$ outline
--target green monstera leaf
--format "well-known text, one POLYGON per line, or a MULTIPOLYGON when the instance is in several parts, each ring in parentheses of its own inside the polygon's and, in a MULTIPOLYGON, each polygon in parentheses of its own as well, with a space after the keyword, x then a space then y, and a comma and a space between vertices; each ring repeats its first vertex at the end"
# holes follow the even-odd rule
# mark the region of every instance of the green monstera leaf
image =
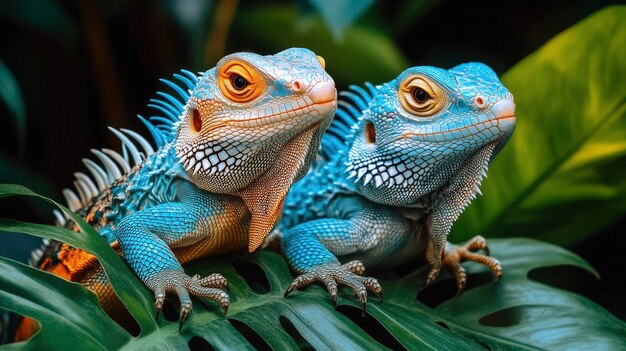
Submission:
POLYGON ((477 234, 489 236, 522 236, 535 235, 551 242, 566 245, 573 244, 609 225, 626 212, 626 79, 626 64, 626 6, 613 6, 600 11, 560 34, 515 66, 502 77, 503 82, 515 96, 517 108, 517 126, 513 137, 491 166, 482 187, 483 197, 477 198, 454 226, 455 238, 465 239, 477 234))
MULTIPOLYGON (((187 273, 206 275, 217 272, 226 276, 230 283, 231 307, 225 317, 213 303, 196 300, 191 316, 179 333, 174 298, 167 314, 155 322, 153 318, 154 310, 150 294, 122 260, 95 231, 61 205, 57 205, 79 223, 83 232, 77 233, 58 227, 0 219, 0 230, 40 236, 64 241, 95 254, 103 265, 114 287, 137 322, 142 332, 133 336, 109 319, 100 308, 94 295, 79 285, 8 259, 0 259, 0 308, 33 318, 40 323, 40 331, 28 341, 3 346, 7 348, 23 347, 30 349, 64 349, 71 344, 85 345, 92 349, 148 348, 152 349, 193 348, 294 350, 312 348, 320 350, 425 349, 512 349, 605 347, 612 350, 626 347, 626 324, 593 302, 577 294, 531 279, 534 271, 547 267, 572 266, 595 275, 593 270, 584 260, 561 248, 529 239, 501 239, 492 241, 492 253, 502 260, 506 273, 497 285, 484 278, 486 268, 476 264, 468 264, 469 280, 479 282, 458 298, 447 298, 436 306, 429 307, 417 299, 417 292, 428 273, 425 266, 398 280, 382 282, 388 299, 381 304, 370 300, 366 317, 360 317, 360 307, 350 291, 342 290, 336 311, 332 306, 327 292, 320 287, 314 286, 285 298, 283 294, 293 278, 283 258, 275 253, 263 252, 245 257, 227 256, 197 260, 185 266, 187 273)), ((0 185, 0 197, 15 195, 39 196, 20 185, 0 185)), ((441 296, 447 294, 444 288, 448 279, 426 290, 441 296)))

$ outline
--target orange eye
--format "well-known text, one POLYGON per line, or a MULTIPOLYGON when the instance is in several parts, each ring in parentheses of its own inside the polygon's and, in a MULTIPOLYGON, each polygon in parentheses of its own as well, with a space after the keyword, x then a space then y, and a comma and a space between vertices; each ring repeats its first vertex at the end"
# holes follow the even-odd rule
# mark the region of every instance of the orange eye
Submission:
POLYGON ((241 103, 246 103, 252 101, 261 95, 265 88, 265 82, 259 72, 247 63, 234 61, 227 64, 218 69, 218 77, 220 89, 226 98, 234 102, 241 103))
POLYGON ((428 117, 433 115, 440 111, 447 103, 447 96, 443 88, 435 82, 424 76, 413 76, 403 81, 400 85, 398 92, 400 103, 407 112, 420 117, 428 117))
POLYGON ((231 83, 231 87, 232 86, 238 91, 242 91, 249 83, 246 79, 241 76, 237 74, 232 74, 230 79, 231 83))

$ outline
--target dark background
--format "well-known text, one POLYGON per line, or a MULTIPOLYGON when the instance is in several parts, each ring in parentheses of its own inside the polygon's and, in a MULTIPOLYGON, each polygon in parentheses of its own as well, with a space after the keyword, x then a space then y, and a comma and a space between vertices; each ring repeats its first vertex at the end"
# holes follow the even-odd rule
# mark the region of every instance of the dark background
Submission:
MULTIPOLYGON (((0 6, 1 58, 18 83, 26 113, 26 135, 22 144, 16 131, 16 122, 5 105, 1 103, 0 162, 0 181, 23 184, 40 193, 62 201, 61 189, 70 185, 75 171, 85 171, 81 161, 93 147, 119 148, 119 142, 105 127, 109 125, 134 129, 148 135, 134 114, 149 115, 146 103, 161 87, 158 77, 168 77, 181 68, 197 71, 209 69, 223 54, 244 50, 270 54, 277 50, 258 39, 260 26, 280 26, 269 18, 252 21, 254 10, 263 6, 280 7, 295 15, 295 22, 306 22, 315 16, 303 1, 184 1, 184 7, 174 1, 35 1, 3 0, 0 6)), ((469 61, 482 61, 501 74, 560 32, 613 1, 504 2, 500 1, 378 1, 357 20, 357 25, 382 33, 391 38, 409 65, 425 64, 446 67, 469 61)), ((623 301, 624 274, 622 270, 626 217, 619 222, 570 248, 588 260, 601 274, 602 282, 582 278, 574 284, 574 289, 592 298, 626 320, 626 305, 623 301)), ((336 78, 338 88, 368 80, 377 83, 393 78, 399 71, 379 71, 362 66, 363 58, 346 50, 344 56, 327 61, 327 71, 336 78), (339 66, 361 72, 357 81, 348 80, 350 72, 338 72, 339 66)), ((50 208, 41 203, 18 199, 0 200, 0 217, 40 222, 52 222, 50 208)), ((0 233, 0 255, 24 261, 39 239, 0 233)), ((286 41, 301 46, 306 46, 325 57, 331 37, 325 28, 319 28, 320 36, 300 43, 289 35, 298 28, 297 24, 280 29, 286 41)))

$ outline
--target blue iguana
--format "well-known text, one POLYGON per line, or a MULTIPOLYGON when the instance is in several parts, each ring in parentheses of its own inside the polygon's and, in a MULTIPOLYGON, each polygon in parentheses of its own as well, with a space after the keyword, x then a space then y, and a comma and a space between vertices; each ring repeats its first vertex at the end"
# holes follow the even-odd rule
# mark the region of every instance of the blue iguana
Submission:
POLYGON ((403 72, 395 79, 377 87, 366 82, 365 87, 352 86, 344 95, 347 101, 341 101, 334 121, 323 138, 321 158, 309 174, 296 184, 288 194, 283 218, 271 238, 281 238, 282 249, 288 261, 299 274, 284 295, 317 281, 323 283, 330 293, 332 300, 336 302, 338 284, 351 287, 362 303, 364 314, 368 289, 382 297, 382 288, 376 279, 364 276, 364 267, 382 269, 399 265, 425 256, 431 267, 426 284, 435 281, 442 266, 448 266, 454 271, 459 293, 466 285, 466 273, 460 262, 466 259, 487 265, 498 279, 503 270, 497 259, 488 256, 487 242, 478 235, 463 246, 455 246, 446 241, 452 225, 476 194, 490 162, 512 136, 516 120, 513 96, 488 66, 478 63, 467 63, 448 70, 432 67, 412 67, 403 72), (487 250, 487 255, 471 252, 478 249, 487 250))

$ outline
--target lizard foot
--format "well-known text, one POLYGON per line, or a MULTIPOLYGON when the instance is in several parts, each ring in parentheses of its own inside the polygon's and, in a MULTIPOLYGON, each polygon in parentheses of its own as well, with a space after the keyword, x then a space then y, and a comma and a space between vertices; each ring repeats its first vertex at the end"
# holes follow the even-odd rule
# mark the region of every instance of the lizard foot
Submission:
MULTIPOLYGON (((502 276, 502 267, 500 261, 489 256, 489 249, 486 240, 481 236, 475 236, 462 246, 458 246, 450 244, 447 245, 443 254, 442 264, 450 268, 454 273, 457 285, 457 296, 464 291, 467 281, 467 275, 466 271, 460 263, 465 260, 481 263, 489 268, 495 276, 496 282, 502 276), (484 254, 475 253, 476 250, 483 250, 484 254)), ((441 266, 431 268, 426 284, 426 286, 430 285, 437 277, 441 266)))
POLYGON ((198 275, 190 277, 182 271, 176 270, 165 270, 154 275, 146 280, 146 285, 155 293, 155 305, 157 312, 156 317, 158 318, 164 303, 166 292, 172 292, 178 295, 181 304, 180 313, 180 319, 179 332, 192 309, 192 303, 189 295, 208 298, 217 302, 226 314, 229 304, 229 297, 225 290, 228 290, 228 284, 226 279, 220 274, 215 274, 202 278, 198 275))
POLYGON ((343 285, 351 288, 356 296, 360 300, 362 307, 362 315, 365 316, 367 301, 367 292, 368 290, 376 294, 382 303, 383 297, 382 288, 376 279, 372 277, 364 277, 365 269, 363 265, 360 261, 352 261, 343 265, 335 264, 327 264, 316 267, 304 273, 296 278, 289 286, 284 295, 286 297, 293 291, 307 286, 316 281, 321 282, 326 288, 330 294, 333 304, 336 305, 337 301, 338 285, 343 285))

